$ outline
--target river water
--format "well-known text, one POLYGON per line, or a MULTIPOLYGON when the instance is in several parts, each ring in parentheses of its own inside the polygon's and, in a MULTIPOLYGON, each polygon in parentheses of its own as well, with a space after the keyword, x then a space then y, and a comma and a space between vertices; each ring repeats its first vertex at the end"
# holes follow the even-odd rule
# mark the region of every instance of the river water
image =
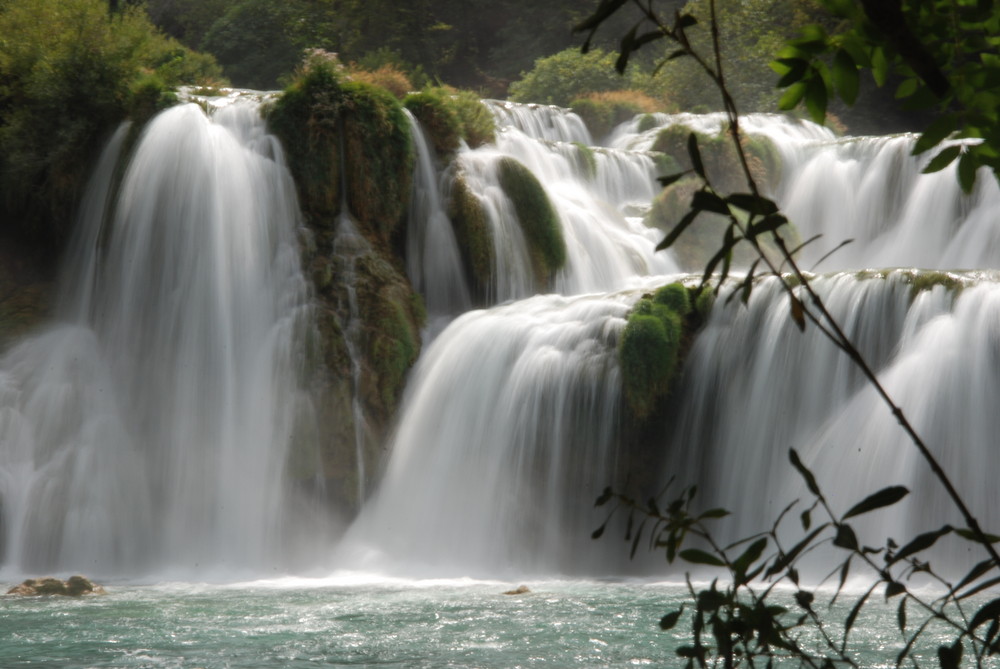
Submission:
MULTIPOLYGON (((587 667, 682 666, 673 649, 686 642, 681 636, 686 621, 670 632, 661 632, 657 623, 666 612, 678 608, 686 595, 685 587, 675 583, 546 580, 527 582, 530 594, 501 595, 517 584, 496 581, 391 579, 357 572, 314 579, 289 578, 224 585, 177 583, 109 586, 107 595, 81 598, 7 598, 0 607, 0 666, 81 669, 95 667, 228 669, 238 667, 386 666, 391 667, 587 667)), ((851 636, 856 659, 863 668, 889 666, 903 644, 893 623, 895 606, 877 602, 865 608, 851 636)), ((847 598, 832 611, 842 620, 853 599, 847 598)))

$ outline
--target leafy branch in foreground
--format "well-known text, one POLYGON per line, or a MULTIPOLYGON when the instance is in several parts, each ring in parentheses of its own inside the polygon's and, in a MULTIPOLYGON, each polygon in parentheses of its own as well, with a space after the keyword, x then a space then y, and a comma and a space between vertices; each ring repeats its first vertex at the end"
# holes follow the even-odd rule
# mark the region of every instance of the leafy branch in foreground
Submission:
POLYGON ((633 556, 642 545, 652 550, 663 550, 669 563, 679 560, 702 572, 720 571, 724 580, 714 578, 707 587, 686 579, 691 602, 663 615, 660 628, 669 631, 683 622, 690 626, 690 642, 674 649, 689 667, 754 665, 755 660, 795 662, 804 667, 860 666, 849 642, 866 605, 880 594, 885 602, 898 598, 895 615, 900 648, 894 660, 897 667, 909 659, 917 667, 918 658, 937 643, 935 639, 943 629, 953 640, 935 647, 941 668, 960 667, 963 657, 977 666, 1000 652, 1000 597, 979 605, 982 592, 1000 582, 997 566, 989 559, 976 565, 956 584, 935 573, 925 553, 948 535, 967 541, 977 541, 970 533, 947 525, 917 536, 901 546, 890 538, 878 549, 862 542, 849 520, 893 506, 910 494, 904 486, 888 486, 866 497, 839 515, 831 508, 816 479, 793 448, 788 456, 813 497, 811 505, 799 514, 801 533, 790 546, 778 533, 796 503, 785 508, 769 530, 726 545, 718 544, 709 525, 729 513, 719 508, 698 512, 692 510, 697 488, 690 487, 665 504, 654 498, 643 504, 608 487, 596 501, 596 506, 612 505, 605 521, 592 535, 599 539, 615 514, 627 513, 625 536, 633 556), (818 587, 804 584, 799 575, 799 566, 815 552, 830 546, 839 549, 837 563, 818 587), (839 600, 852 600, 842 623, 830 623, 824 616, 822 602, 829 613, 839 600), (849 578, 861 574, 871 584, 858 596, 845 591, 849 578), (927 581, 937 583, 942 594, 931 600, 924 594, 927 581), (832 588, 822 586, 831 580, 837 584, 832 588))
MULTIPOLYGON (((787 220, 776 203, 763 195, 752 174, 743 145, 738 109, 727 88, 714 0, 709 2, 712 53, 708 57, 696 52, 687 32, 700 23, 693 15, 676 11, 670 21, 655 10, 655 0, 601 0, 595 13, 576 27, 589 35, 582 49, 586 51, 600 25, 628 4, 637 8, 640 19, 621 41, 616 67, 622 73, 635 50, 664 39, 674 47, 659 66, 678 58, 692 58, 721 95, 729 131, 748 190, 728 195, 717 191, 705 169, 695 133, 690 135, 687 146, 692 169, 703 185, 693 195, 689 210, 657 248, 670 247, 702 213, 720 214, 728 221, 717 251, 704 268, 702 286, 714 282, 717 294, 727 284, 735 246, 749 243, 757 258, 729 297, 748 302, 758 275, 776 276, 788 299, 790 316, 801 331, 810 323, 850 358, 889 409, 960 512, 966 528, 947 527, 915 537, 900 549, 890 541, 879 550, 861 546, 846 519, 903 498, 901 488, 888 488, 859 503, 840 519, 829 509, 811 473, 792 451, 792 462, 805 479, 809 489, 831 520, 788 551, 782 550, 774 527, 766 536, 750 538, 727 547, 716 546, 702 523, 707 517, 687 514, 691 498, 675 500, 663 515, 652 500, 644 512, 654 520, 653 548, 665 548, 672 562, 684 537, 692 535, 707 543, 710 550, 692 549, 678 555, 689 562, 727 568, 733 581, 720 597, 714 583, 709 594, 691 592, 696 604, 693 626, 694 644, 681 655, 705 667, 707 650, 701 640, 707 624, 717 639, 716 652, 726 666, 732 666, 735 657, 773 656, 772 649, 778 647, 808 666, 831 666, 834 662, 855 665, 845 653, 848 632, 874 588, 885 582, 886 597, 904 594, 899 615, 901 631, 905 634, 905 602, 915 601, 927 615, 896 660, 899 666, 910 654, 914 642, 933 620, 949 621, 959 633, 953 644, 939 648, 938 657, 942 667, 959 666, 964 640, 970 640, 978 666, 983 656, 996 652, 995 639, 1000 628, 1000 599, 988 604, 969 620, 961 609, 961 600, 1000 582, 1000 578, 986 578, 1000 569, 1000 556, 939 463, 811 285, 780 231, 787 220), (879 579, 857 603, 846 620, 843 640, 838 649, 811 607, 812 596, 800 589, 795 601, 807 612, 798 624, 783 627, 763 605, 773 585, 756 594, 749 585, 752 577, 787 579, 798 585, 794 561, 811 547, 828 527, 836 531, 830 543, 853 553, 840 569, 845 580, 853 558, 870 566, 879 579), (952 532, 978 543, 987 555, 954 589, 915 556, 952 532), (939 603, 924 603, 902 585, 902 577, 925 572, 947 587, 948 594, 939 603), (798 627, 811 620, 833 657, 813 655, 795 642, 798 627), (767 541, 773 541, 777 556, 765 573, 750 567, 761 559, 767 541), (761 246, 762 236, 769 236, 780 255, 773 261, 761 246), (730 560, 729 551, 747 542, 753 542, 739 557, 730 560), (956 605, 957 615, 945 616, 943 606, 956 605), (977 636, 976 630, 987 622, 992 623, 984 636, 977 636), (873 555, 883 554, 886 565, 876 565, 873 555), (903 574, 888 569, 895 564, 905 565, 903 574), (740 600, 737 595, 750 598, 751 608, 740 600)), ((803 64, 777 61, 786 71, 780 85, 802 84, 802 98, 816 119, 825 115, 827 86, 834 86, 832 74, 825 78, 822 62, 799 58, 803 64)), ((836 90, 850 102, 856 92, 845 58, 838 52, 836 90)), ((1000 136, 984 136, 983 149, 958 148, 960 154, 974 153, 985 164, 990 151, 1000 151, 1000 136)), ((818 37, 812 41, 793 41, 790 47, 816 58, 822 54, 818 37)), ((959 174, 963 187, 971 188, 960 163, 959 174)), ((662 178, 665 187, 687 173, 662 178)), ((643 508, 618 495, 619 502, 634 509, 643 508)), ((635 553, 642 525, 632 540, 635 553)), ((983 124, 994 122, 984 111, 983 124)), ((924 145, 936 138, 925 133, 924 145)), ((607 490, 604 502, 616 495, 607 490)), ((890 46, 880 46, 883 57, 890 46)), ((846 7, 849 0, 834 3, 846 7)))

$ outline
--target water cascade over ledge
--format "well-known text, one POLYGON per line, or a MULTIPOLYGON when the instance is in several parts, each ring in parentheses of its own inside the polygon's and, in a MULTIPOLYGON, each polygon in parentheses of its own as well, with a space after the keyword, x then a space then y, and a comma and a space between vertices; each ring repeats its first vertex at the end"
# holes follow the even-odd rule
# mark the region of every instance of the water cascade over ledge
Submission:
MULTIPOLYGON (((605 518, 592 502, 608 484, 654 494, 673 475, 680 486, 697 484, 704 504, 737 510, 719 526, 728 539, 768 529, 781 507, 806 494, 787 462, 788 448, 798 449, 835 505, 850 504, 883 486, 901 483, 921 493, 874 524, 857 524, 875 542, 959 521, 896 424, 847 359, 810 329, 800 334, 774 281, 760 281, 749 304, 719 299, 684 348, 686 357, 655 420, 641 427, 624 401, 618 349, 629 312, 637 302, 671 281, 697 284, 674 251, 654 251, 664 232, 646 224, 665 159, 651 148, 660 129, 679 124, 707 135, 720 131, 718 115, 657 115, 623 124, 598 148, 580 118, 564 109, 486 101, 499 125, 495 144, 460 149, 442 166, 432 158, 415 119, 409 118, 417 160, 407 231, 398 241, 399 265, 422 296, 432 321, 419 361, 410 369, 400 411, 379 472, 364 465, 363 366, 351 365, 355 438, 351 443, 357 499, 368 498, 346 535, 335 539, 289 463, 318 452, 317 408, 305 382, 314 308, 297 241, 301 215, 279 143, 267 133, 255 105, 235 103, 207 116, 197 105, 178 105, 153 119, 129 151, 125 128, 111 141, 92 179, 64 270, 55 322, 5 353, 0 363, 0 563, 5 573, 81 570, 94 575, 252 575, 322 566, 421 576, 477 576, 670 574, 659 555, 629 559, 629 546, 611 536, 594 543, 589 535, 605 518), (512 161, 532 174, 550 204, 566 251, 562 265, 542 268, 501 170, 512 161), (484 274, 474 277, 454 215, 459 197, 475 203, 489 232, 484 274)), ((802 257, 807 268, 847 236, 856 240, 816 266, 815 286, 984 519, 997 504, 992 450, 999 421, 990 406, 1000 386, 1000 246, 995 220, 1000 188, 983 173, 972 196, 961 195, 953 170, 922 176, 910 136, 838 139, 812 124, 767 115, 747 117, 744 129, 771 142, 781 171, 769 188, 804 238, 823 235, 802 257)), ((353 282, 358 257, 391 245, 350 224, 345 208, 332 248, 346 269, 328 281, 353 282)), ((339 327, 350 337, 352 363, 374 330, 359 330, 356 304, 339 327)))
POLYGON ((118 180, 120 136, 108 149, 92 181, 70 253, 57 323, 6 353, 0 364, 0 487, 3 562, 11 571, 82 570, 97 575, 173 571, 192 574, 221 569, 228 574, 290 566, 296 540, 293 494, 284 472, 298 421, 309 420, 310 400, 300 385, 302 338, 310 324, 307 286, 300 271, 296 238, 299 216, 294 188, 275 139, 267 135, 255 105, 240 103, 221 109, 210 119, 195 103, 174 107, 155 118, 144 131, 118 180))

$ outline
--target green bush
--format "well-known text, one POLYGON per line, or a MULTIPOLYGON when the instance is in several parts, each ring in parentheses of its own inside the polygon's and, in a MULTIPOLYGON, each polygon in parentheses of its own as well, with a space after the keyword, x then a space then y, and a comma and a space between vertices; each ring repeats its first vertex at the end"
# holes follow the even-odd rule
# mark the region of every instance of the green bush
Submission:
POLYGON ((398 244, 409 196, 414 156, 409 124, 400 102, 388 91, 366 83, 346 81, 336 61, 328 56, 315 54, 268 111, 269 126, 283 143, 300 196, 302 208, 311 224, 332 229, 341 206, 341 167, 343 163, 349 209, 368 236, 389 244, 398 244))
POLYGON ((60 245, 68 235, 80 193, 88 175, 92 161, 115 126, 133 109, 149 111, 169 101, 163 96, 168 88, 183 83, 217 82, 222 73, 209 57, 198 56, 156 31, 141 8, 131 6, 109 17, 108 4, 100 0, 6 0, 0 4, 0 214, 4 230, 49 245, 60 245))
POLYGON ((509 98, 514 101, 569 106, 571 101, 588 93, 616 90, 629 87, 624 79, 614 69, 616 54, 595 49, 586 54, 581 53, 579 48, 573 47, 537 61, 530 72, 522 73, 522 78, 509 86, 509 98))
POLYGON ((333 228, 341 203, 341 115, 345 103, 339 67, 333 60, 315 56, 309 60, 297 76, 267 112, 268 125, 284 146, 289 167, 294 177, 300 198, 300 204, 309 223, 314 226, 333 228))
POLYGON ((619 354, 625 398, 634 415, 640 419, 649 417, 665 394, 677 360, 679 332, 669 330, 679 326, 671 319, 665 319, 653 314, 635 313, 629 317, 620 341, 619 354))
POLYGON ((688 290, 681 283, 673 283, 659 288, 654 294, 653 303, 666 306, 672 311, 682 316, 688 315, 691 311, 691 303, 688 290))
POLYGON ((398 243, 409 202, 414 160, 414 148, 409 123, 400 103, 393 95, 381 88, 360 82, 346 82, 342 87, 344 98, 344 118, 345 164, 348 201, 351 211, 362 225, 385 242, 398 243))
POLYGON ((462 136, 462 124, 453 106, 449 101, 447 93, 442 88, 432 88, 408 95, 403 102, 404 106, 415 116, 430 138, 437 153, 441 155, 446 155, 452 153, 459 147, 462 136))
POLYGON ((499 184, 515 207, 519 222, 529 247, 536 278, 540 286, 547 286, 552 275, 565 264, 567 251, 559 218, 544 189, 532 172, 514 158, 502 157, 498 164, 499 184))
POLYGON ((649 419, 667 395, 678 364, 685 324, 685 316, 691 312, 690 296, 686 287, 679 283, 672 283, 657 290, 651 298, 647 297, 638 301, 629 315, 618 349, 625 400, 633 416, 640 420, 649 419))
POLYGON ((637 115, 662 110, 663 105, 641 92, 630 90, 616 90, 604 92, 593 92, 572 100, 569 105, 584 121, 592 135, 597 139, 605 137, 618 125, 631 119, 637 115))
POLYGON ((476 93, 466 90, 459 90, 452 93, 451 100, 454 109, 460 120, 463 138, 471 148, 476 148, 482 145, 495 142, 496 127, 494 117, 490 111, 482 102, 480 98, 476 93))

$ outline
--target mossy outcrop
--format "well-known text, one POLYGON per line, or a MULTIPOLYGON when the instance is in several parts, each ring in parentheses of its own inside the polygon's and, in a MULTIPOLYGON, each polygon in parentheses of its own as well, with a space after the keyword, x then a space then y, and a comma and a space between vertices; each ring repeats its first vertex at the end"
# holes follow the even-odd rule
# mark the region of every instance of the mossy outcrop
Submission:
POLYGON ((75 575, 66 580, 50 577, 35 579, 28 579, 8 590, 7 595, 28 596, 60 596, 79 597, 84 595, 107 594, 102 586, 96 584, 86 577, 75 575))
POLYGON ((516 159, 504 157, 499 160, 497 167, 500 185, 514 206, 522 230, 528 245, 536 281, 540 287, 547 287, 555 273, 565 265, 567 253, 560 220, 545 191, 535 175, 516 159))
POLYGON ((421 91, 408 95, 404 100, 404 105, 418 120, 429 136, 437 154, 441 157, 449 157, 458 149, 463 141, 472 149, 495 141, 496 128, 493 116, 474 93, 467 91, 459 91, 446 87, 428 87, 421 91))
POLYGON ((331 57, 313 56, 296 79, 267 112, 269 125, 285 147, 288 162, 299 191, 302 209, 310 226, 333 228, 344 201, 364 234, 388 246, 401 247, 413 171, 414 153, 408 122, 400 103, 391 93, 371 84, 348 80, 331 57))
POLYGON ((380 450, 399 404, 406 375, 419 354, 425 317, 421 300, 408 281, 401 259, 414 158, 408 120, 399 101, 392 94, 368 83, 348 81, 332 56, 315 53, 297 78, 267 113, 269 124, 284 145, 290 170, 295 178, 306 226, 303 236, 303 267, 313 283, 315 299, 315 330, 309 346, 309 366, 322 370, 311 375, 310 392, 316 399, 318 440, 302 439, 302 443, 320 443, 318 455, 295 449, 288 468, 303 480, 318 476, 332 483, 325 487, 333 503, 347 510, 355 510, 369 482, 358 480, 359 472, 374 473, 381 458, 380 450))
POLYGON ((492 281, 494 268, 494 239, 487 212, 479 198, 469 187, 464 176, 459 172, 452 181, 448 207, 448 213, 462 257, 464 269, 474 293, 483 298, 487 295, 492 281))
POLYGON ((631 416, 641 423, 651 419, 661 408, 671 389, 671 385, 684 353, 689 346, 692 334, 700 325, 705 314, 694 309, 692 303, 701 300, 701 293, 692 296, 692 290, 679 283, 671 283, 640 299, 630 313, 618 346, 618 352, 625 402, 631 416))

